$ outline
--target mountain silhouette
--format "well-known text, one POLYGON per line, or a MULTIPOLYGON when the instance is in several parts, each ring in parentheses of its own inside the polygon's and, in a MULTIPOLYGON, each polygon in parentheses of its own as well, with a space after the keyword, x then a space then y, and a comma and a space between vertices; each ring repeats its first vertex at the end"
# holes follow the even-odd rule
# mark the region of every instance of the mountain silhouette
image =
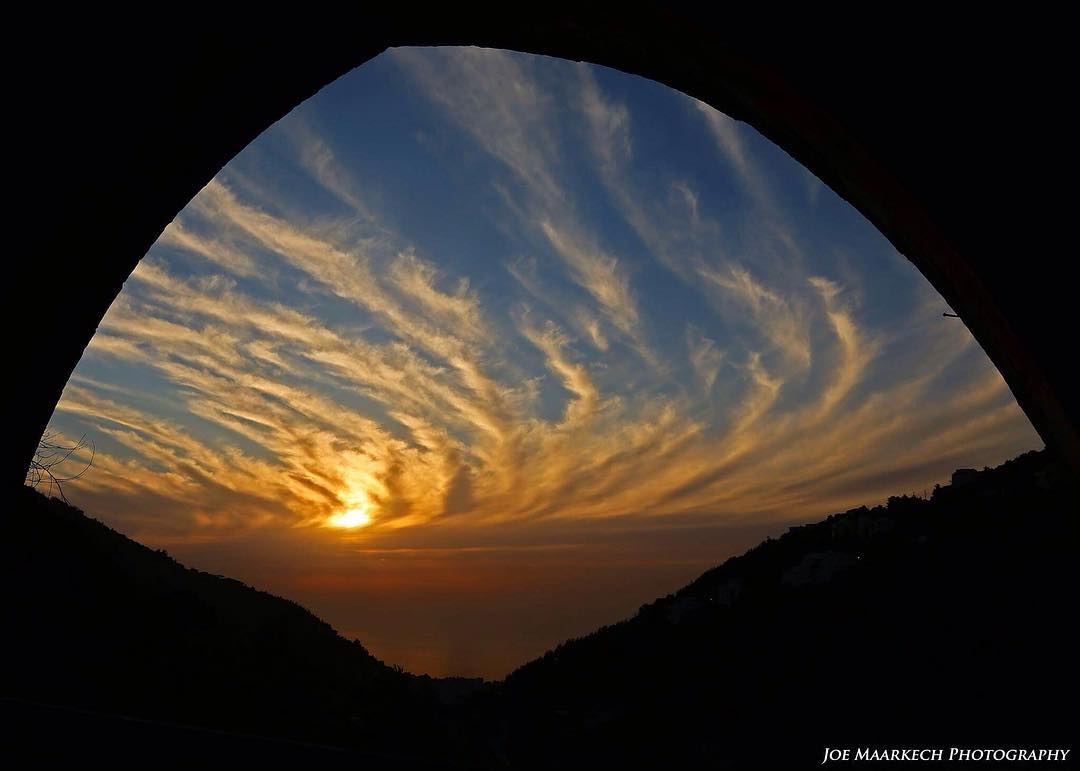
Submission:
MULTIPOLYGON (((416 677, 378 661, 357 641, 348 641, 301 606, 227 578, 184 567, 165 553, 136 543, 63 502, 24 487, 0 517, 0 552, 4 589, 0 611, 4 633, 0 696, 9 697, 4 712, 39 711, 41 705, 62 705, 76 711, 40 711, 40 720, 78 722, 83 711, 131 716, 176 724, 359 748, 410 762, 428 758, 470 762, 470 750, 446 703, 456 683, 440 684, 428 677, 416 677)), ((140 731, 125 722, 119 733, 128 741, 140 731)), ((272 758, 286 750, 305 755, 295 748, 267 747, 272 758)))
POLYGON ((861 507, 792 529, 709 571, 678 592, 642 607, 636 617, 563 644, 512 673, 487 708, 505 755, 519 768, 808 768, 821 763, 825 747, 1027 746, 1031 741, 1068 747, 1075 710, 1077 641, 1073 619, 1078 488, 1076 478, 1043 451, 1027 453, 990 471, 961 470, 927 499, 900 495, 875 508, 861 507))
POLYGON ((1072 615, 1078 488, 1076 477, 1042 451, 1028 453, 993 470, 962 469, 929 497, 898 496, 875 508, 862 507, 794 528, 711 570, 681 590, 643 606, 635 617, 559 646, 495 684, 414 676, 384 664, 299 606, 234 581, 183 567, 164 553, 139 545, 67 505, 24 487, 0 517, 3 581, 3 721, 25 735, 24 750, 60 725, 76 746, 95 737, 113 737, 101 752, 147 753, 160 746, 198 747, 220 760, 234 755, 253 763, 356 768, 360 749, 367 767, 437 767, 440 762, 477 767, 554 768, 799 768, 819 765, 825 747, 1052 746, 1071 735, 1077 679, 1072 615))

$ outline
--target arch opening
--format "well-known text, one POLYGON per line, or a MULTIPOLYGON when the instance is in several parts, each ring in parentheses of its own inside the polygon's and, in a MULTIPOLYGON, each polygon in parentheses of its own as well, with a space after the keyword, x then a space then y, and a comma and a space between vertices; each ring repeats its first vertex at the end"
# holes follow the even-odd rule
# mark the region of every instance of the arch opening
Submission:
MULTIPOLYGON (((745 547, 786 518, 819 515, 945 475, 972 451, 994 463, 1034 440, 1002 380, 961 326, 940 317, 941 301, 867 223, 764 139, 694 99, 613 71, 495 51, 403 49, 335 82, 238 156, 170 225, 105 318, 86 361, 113 362, 98 372, 77 370, 57 414, 95 418, 117 452, 102 447, 101 471, 129 486, 143 469, 143 500, 184 514, 183 527, 148 538, 182 549, 249 526, 266 527, 265 555, 280 555, 299 525, 343 525, 338 530, 305 528, 301 553, 345 546, 399 561, 385 576, 302 575, 320 611, 337 592, 366 583, 381 586, 388 608, 418 555, 434 566, 420 583, 441 587, 457 572, 440 555, 458 551, 479 565, 486 585, 503 585, 521 567, 593 580, 606 613, 604 583, 631 554, 644 565, 660 531, 675 533, 651 580, 687 579, 718 558, 703 521, 720 513, 745 526, 734 542, 745 547), (571 555, 613 522, 639 539, 612 547, 607 578, 567 570, 571 555), (328 115, 370 103, 389 73, 416 91, 384 95, 380 115, 356 114, 330 137, 328 115), (402 175, 371 173, 376 194, 357 181, 356 168, 377 168, 399 143, 396 159, 424 158, 402 175), (150 393, 175 395, 186 415, 151 403, 150 393), (697 563, 680 555, 679 530, 702 551, 697 563), (116 371, 140 385, 134 395, 117 388, 116 371), (501 520, 507 532, 494 539, 481 525, 501 520)), ((534 652, 580 630, 560 626, 534 652)), ((465 672, 496 675, 503 663, 465 672)))

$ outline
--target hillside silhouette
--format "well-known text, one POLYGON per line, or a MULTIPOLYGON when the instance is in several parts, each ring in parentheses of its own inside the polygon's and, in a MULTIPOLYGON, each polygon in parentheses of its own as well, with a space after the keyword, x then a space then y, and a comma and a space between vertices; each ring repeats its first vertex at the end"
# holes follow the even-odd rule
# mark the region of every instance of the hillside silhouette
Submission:
MULTIPOLYGON (((454 685, 414 676, 376 660, 358 641, 348 641, 301 606, 227 578, 184 567, 164 552, 140 545, 63 502, 23 487, 12 505, 0 515, 0 555, 4 584, 0 626, 4 631, 0 697, 192 726, 362 748, 396 758, 472 760, 472 754, 446 705, 454 685)), ((50 713, 48 720, 63 720, 76 713, 50 713)), ((129 725, 120 731, 127 742, 133 729, 129 725)), ((4 712, 18 712, 9 702, 4 712)))
POLYGON ((938 746, 1066 746, 1075 718, 1077 634, 1074 622, 1078 497, 1077 479, 1042 451, 1027 453, 992 470, 957 470, 950 485, 936 488, 929 499, 898 495, 883 506, 858 508, 792 529, 707 572, 685 588, 645 606, 631 619, 562 645, 509 675, 489 714, 498 725, 502 751, 518 768, 807 768, 821 763, 825 746, 933 747, 938 746))
POLYGON ((30 735, 53 720, 93 735, 114 731, 124 747, 208 741, 175 724, 233 731, 236 738, 209 740, 215 754, 235 752, 244 759, 302 757, 306 767, 349 766, 351 757, 327 756, 327 745, 358 748, 397 760, 385 767, 410 767, 402 759, 510 768, 801 768, 819 764, 825 746, 1061 746, 1075 717, 1077 640, 1072 619, 1078 488, 1076 478, 1044 451, 1028 453, 995 469, 961 471, 926 499, 899 495, 883 506, 858 508, 794 528, 707 572, 685 588, 642 607, 636 617, 563 644, 491 686, 470 680, 417 677, 385 665, 300 606, 225 578, 185 568, 163 552, 141 546, 67 505, 24 488, 0 518, 4 652, 0 697, 30 735), (166 722, 100 726, 91 717, 67 721, 43 704, 166 722), (284 738, 321 745, 269 746, 248 735, 284 738))

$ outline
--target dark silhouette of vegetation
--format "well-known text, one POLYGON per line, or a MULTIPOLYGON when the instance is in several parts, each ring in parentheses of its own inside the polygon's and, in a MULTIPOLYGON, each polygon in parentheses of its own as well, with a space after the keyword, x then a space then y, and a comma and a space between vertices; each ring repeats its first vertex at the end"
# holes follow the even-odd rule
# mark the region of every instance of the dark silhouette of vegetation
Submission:
POLYGON ((1078 500, 1078 480, 1044 451, 1028 453, 995 469, 957 471, 953 484, 937 487, 929 497, 895 496, 883 506, 857 508, 809 525, 797 526, 710 571, 676 593, 643 606, 634 618, 563 644, 509 675, 498 694, 485 694, 473 704, 491 725, 501 750, 516 768, 810 768, 820 763, 825 746, 927 747, 1034 741, 1068 747, 1074 714, 1063 705, 1075 697, 1077 636, 1073 619, 1078 500))
POLYGON ((347 640, 299 605, 249 587, 238 581, 184 567, 162 550, 153 550, 134 542, 60 500, 24 487, 0 516, 0 628, 4 629, 0 670, 0 697, 266 736, 359 748, 401 759, 435 759, 471 763, 474 753, 428 678, 419 678, 378 661, 357 640, 347 640))
MULTIPOLYGON (((857 508, 794 528, 707 572, 679 591, 643 606, 635 617, 562 644, 495 685, 467 679, 416 677, 379 661, 300 607, 229 579, 186 569, 164 554, 140 546, 66 505, 27 489, 2 516, 4 653, 0 695, 386 753, 392 757, 440 759, 493 768, 800 768, 818 765, 825 746, 1068 746, 1077 681, 1073 619, 1078 487, 1077 478, 1043 452, 1030 452, 993 470, 958 469, 951 483, 923 496, 894 496, 883 506, 857 508)), ((125 727, 123 746, 146 745, 192 741, 188 732, 125 727)), ((230 748, 244 757, 292 756, 251 739, 230 748)), ((320 751, 304 755, 306 767, 321 767, 320 751)), ((23 707, 17 716, 45 732, 23 707)), ((83 735, 98 736, 103 729, 95 722, 83 735)))
POLYGON ((64 492, 63 485, 81 478, 92 466, 97 451, 93 441, 87 441, 85 434, 74 444, 64 443, 56 432, 47 430, 40 439, 28 469, 26 483, 30 487, 36 489, 44 488, 49 494, 55 493, 66 502, 67 498, 64 492), (88 447, 90 451, 90 457, 76 473, 64 473, 59 470, 73 458, 77 460, 79 453, 88 447))

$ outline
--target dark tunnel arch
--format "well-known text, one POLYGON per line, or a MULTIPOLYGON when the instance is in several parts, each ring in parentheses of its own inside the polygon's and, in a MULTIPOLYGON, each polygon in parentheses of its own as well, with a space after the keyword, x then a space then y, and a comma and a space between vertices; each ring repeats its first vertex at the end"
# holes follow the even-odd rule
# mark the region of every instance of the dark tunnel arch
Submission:
POLYGON ((957 45, 956 30, 921 31, 917 58, 902 34, 895 43, 869 36, 750 34, 699 10, 663 11, 644 9, 631 12, 550 12, 522 23, 520 14, 369 12, 327 23, 291 18, 259 23, 183 21, 140 37, 98 19, 53 31, 50 63, 15 83, 24 134, 15 175, 30 202, 21 225, 34 236, 7 287, 9 308, 45 296, 54 312, 39 314, 33 336, 16 331, 7 349, 17 377, 9 414, 12 483, 20 481, 71 372, 125 280, 168 223, 231 158, 264 130, 317 90, 390 47, 405 45, 477 45, 593 62, 643 76, 689 94, 752 126, 795 158, 861 212, 923 273, 984 347, 1045 443, 1080 468, 1079 395, 1055 338, 1071 325, 1062 263, 1049 251, 1028 250, 1018 272, 1016 247, 1023 235, 1031 169, 993 154, 995 147, 1019 129, 1015 117, 986 131, 986 105, 1016 73, 1014 64, 993 58, 991 49, 957 45), (998 185, 986 184, 991 162, 998 185))

